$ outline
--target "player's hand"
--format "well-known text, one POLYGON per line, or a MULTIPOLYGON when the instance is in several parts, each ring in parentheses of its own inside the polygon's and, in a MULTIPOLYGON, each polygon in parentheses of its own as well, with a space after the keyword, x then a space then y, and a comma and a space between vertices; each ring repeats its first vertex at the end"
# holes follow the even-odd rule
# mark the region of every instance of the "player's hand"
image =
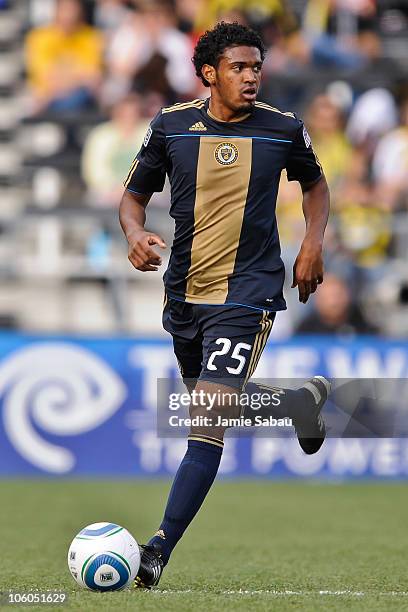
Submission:
POLYGON ((318 285, 323 282, 323 267, 322 250, 320 245, 315 245, 308 242, 304 241, 293 266, 293 277, 292 288, 298 287, 299 295, 299 302, 306 303, 311 293, 315 292, 318 285))
POLYGON ((166 248, 165 242, 156 234, 142 230, 137 230, 130 235, 128 239, 129 246, 128 253, 128 259, 136 269, 144 272, 149 271, 157 271, 159 266, 162 264, 162 258, 152 247, 157 244, 162 249, 166 248))

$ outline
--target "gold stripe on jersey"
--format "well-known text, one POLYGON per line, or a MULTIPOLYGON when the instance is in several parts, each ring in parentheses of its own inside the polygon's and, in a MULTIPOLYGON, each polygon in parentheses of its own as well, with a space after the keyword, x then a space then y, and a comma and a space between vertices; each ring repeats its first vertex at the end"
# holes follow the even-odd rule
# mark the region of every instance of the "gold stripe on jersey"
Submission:
POLYGON ((175 109, 186 106, 187 105, 200 103, 204 103, 206 101, 202 99, 193 99, 195 100, 191 100, 184 102, 178 102, 171 105, 163 108, 162 110, 165 111, 175 109))
POLYGON ((184 103, 178 103, 169 107, 166 107, 162 109, 162 113, 167 113, 176 111, 181 110, 185 110, 189 108, 201 108, 205 105, 205 100, 197 99, 190 102, 184 103))
POLYGON ((276 108, 269 105, 269 104, 257 101, 256 103, 255 101, 255 106, 267 110, 279 113, 280 114, 294 118, 296 118, 294 114, 290 112, 283 112, 276 108))
POLYGON ((196 194, 194 210, 194 228, 191 252, 191 262, 186 278, 185 302, 194 303, 221 304, 226 301, 229 276, 233 273, 240 237, 251 172, 252 156, 252 138, 231 139, 234 143, 228 142, 228 137, 223 138, 210 136, 200 138, 196 180, 196 194), (233 162, 224 164, 216 158, 216 149, 224 143, 237 149, 237 156, 233 162))
POLYGON ((133 162, 128 175, 124 184, 124 185, 126 188, 129 184, 138 165, 139 162, 136 158, 133 162))

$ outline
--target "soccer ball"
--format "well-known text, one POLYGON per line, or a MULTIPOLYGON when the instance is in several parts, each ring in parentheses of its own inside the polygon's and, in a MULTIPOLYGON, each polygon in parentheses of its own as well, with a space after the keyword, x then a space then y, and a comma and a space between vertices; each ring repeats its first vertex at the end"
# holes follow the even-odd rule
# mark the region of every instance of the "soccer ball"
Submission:
POLYGON ((140 565, 140 553, 138 544, 131 534, 124 528, 114 523, 101 522, 92 524, 81 530, 73 540, 68 552, 68 566, 73 577, 80 586, 96 591, 110 591, 123 589, 130 585, 136 576, 140 565))

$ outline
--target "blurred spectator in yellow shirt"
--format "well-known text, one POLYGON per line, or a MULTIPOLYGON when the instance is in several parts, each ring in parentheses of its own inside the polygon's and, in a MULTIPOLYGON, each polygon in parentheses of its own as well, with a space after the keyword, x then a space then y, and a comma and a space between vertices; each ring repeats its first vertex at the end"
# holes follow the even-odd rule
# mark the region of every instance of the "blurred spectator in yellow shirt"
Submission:
POLYGON ((224 15, 236 11, 241 11, 249 16, 251 22, 260 22, 272 16, 278 19, 285 19, 286 15, 293 15, 286 0, 204 0, 200 5, 196 15, 195 30, 200 33, 209 28, 213 27, 217 21, 222 19, 224 15))
POLYGON ((111 115, 111 120, 97 126, 90 131, 86 140, 82 157, 82 175, 88 189, 88 199, 91 205, 105 207, 118 206, 123 190, 123 180, 127 173, 133 158, 141 146, 149 125, 148 120, 143 118, 141 100, 136 94, 130 94, 114 105, 111 115))
MULTIPOLYGON (((285 250, 292 249, 296 249, 302 240, 304 232, 304 217, 302 211, 302 207, 300 203, 302 198, 300 187, 298 183, 294 181, 288 182, 286 172, 282 172, 277 201, 277 214, 279 225, 280 240, 285 250)), ((293 257, 294 252, 291 250, 289 257, 293 257)), ((285 257, 287 252, 284 252, 285 257)))
POLYGON ((368 159, 363 150, 355 150, 350 164, 336 192, 332 208, 332 221, 336 224, 338 236, 342 249, 354 263, 359 270, 361 279, 374 279, 382 274, 383 266, 386 262, 392 234, 392 220, 385 203, 377 189, 368 181, 369 171, 368 159))
MULTIPOLYGON (((327 95, 320 94, 313 99, 306 112, 305 121, 311 136, 314 150, 319 159, 327 180, 335 197, 335 188, 339 186, 345 173, 351 162, 352 156, 352 148, 342 130, 342 118, 339 110, 327 95)), ((300 207, 301 195, 299 185, 295 182, 289 183, 283 173, 280 185, 277 207, 282 244, 287 248, 288 246, 297 247, 302 238, 302 232, 304 232, 304 220, 301 205, 300 207)))
POLYGON ((57 0, 54 19, 50 25, 33 29, 27 36, 26 45, 26 59, 29 82, 33 97, 33 113, 47 109, 55 111, 74 111, 85 107, 92 102, 100 79, 103 49, 102 37, 97 30, 87 25, 84 21, 82 5, 78 0, 57 0))
POLYGON ((308 109, 305 120, 312 139, 314 149, 324 170, 326 178, 331 188, 334 188, 345 172, 350 162, 352 153, 352 149, 343 131, 341 112, 328 96, 322 94, 315 97, 312 101, 308 109))

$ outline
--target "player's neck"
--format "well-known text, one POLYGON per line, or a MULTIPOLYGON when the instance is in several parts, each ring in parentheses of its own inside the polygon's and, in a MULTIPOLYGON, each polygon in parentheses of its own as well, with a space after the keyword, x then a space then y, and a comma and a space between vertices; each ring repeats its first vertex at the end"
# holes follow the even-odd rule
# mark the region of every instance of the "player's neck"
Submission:
POLYGON ((248 117, 250 113, 246 111, 235 111, 226 106, 216 95, 212 94, 209 101, 208 109, 208 113, 215 119, 219 121, 226 122, 235 122, 240 121, 248 117))

